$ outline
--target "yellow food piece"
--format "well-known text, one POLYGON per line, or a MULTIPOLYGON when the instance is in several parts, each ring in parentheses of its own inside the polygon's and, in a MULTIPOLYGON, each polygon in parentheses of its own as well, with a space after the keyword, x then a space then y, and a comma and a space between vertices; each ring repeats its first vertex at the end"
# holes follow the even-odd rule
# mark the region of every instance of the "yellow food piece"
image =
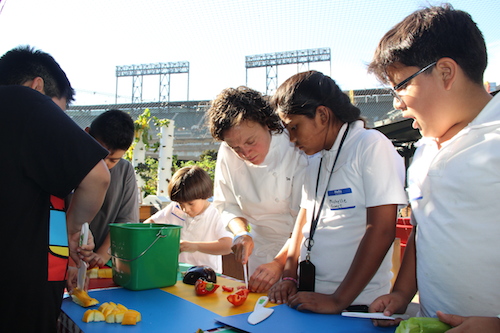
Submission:
POLYGON ((123 325, 136 325, 136 323, 141 321, 141 315, 138 311, 129 309, 121 304, 117 304, 113 302, 106 302, 102 303, 98 310, 94 310, 90 309, 85 312, 83 316, 82 321, 87 323, 92 322, 104 321, 108 323, 120 323, 123 325))
POLYGON ((102 303, 100 306, 99 305, 98 311, 102 312, 104 308, 108 306, 110 304, 107 302, 102 303))
POLYGON ((95 305, 99 303, 99 301, 94 298, 91 298, 86 291, 78 289, 79 288, 74 288, 71 294, 72 300, 79 305, 83 307, 89 307, 95 305))
POLYGON ((118 323, 122 323, 124 316, 124 315, 126 311, 122 311, 115 313, 115 322, 118 323))
POLYGON ((127 308, 121 304, 117 304, 117 305, 116 307, 124 312, 125 312, 129 309, 127 308))
POLYGON ((117 306, 113 303, 114 304, 109 304, 102 309, 101 311, 106 318, 107 318, 109 314, 111 314, 116 307, 117 306))
POLYGON ((112 278, 112 269, 110 268, 101 268, 95 267, 86 271, 89 278, 112 278))
POLYGON ((82 321, 87 323, 90 322, 94 321, 94 315, 95 317, 94 310, 90 309, 86 311, 85 312, 83 316, 82 321))
POLYGON ((94 322, 100 322, 105 321, 105 318, 101 311, 96 310, 92 310, 94 311, 94 322))
POLYGON ((82 321, 87 323, 92 322, 98 322, 103 321, 105 320, 104 315, 99 311, 94 309, 90 309, 86 311, 83 316, 82 321))
POLYGON ((110 268, 105 268, 103 269, 99 269, 97 273, 99 278, 112 278, 112 269, 110 268))
POLYGON ((136 325, 136 323, 141 321, 141 315, 138 311, 134 310, 129 310, 125 312, 121 325, 136 325))
POLYGON ((87 271, 87 276, 90 278, 98 278, 98 272, 99 268, 97 267, 93 267, 95 268, 89 269, 87 271))

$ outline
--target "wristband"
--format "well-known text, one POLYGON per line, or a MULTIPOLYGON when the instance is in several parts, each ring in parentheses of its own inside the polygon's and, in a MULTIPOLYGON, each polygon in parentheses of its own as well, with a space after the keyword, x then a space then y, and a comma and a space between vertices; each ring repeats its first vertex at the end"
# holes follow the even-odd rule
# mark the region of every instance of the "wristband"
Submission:
POLYGON ((294 282, 296 286, 298 286, 298 282, 297 279, 290 277, 284 277, 283 276, 282 281, 290 281, 294 282))
POLYGON ((233 239, 233 244, 234 244, 236 240, 242 236, 248 236, 252 238, 252 236, 249 232, 245 231, 244 231, 242 232, 241 232, 235 235, 233 239))

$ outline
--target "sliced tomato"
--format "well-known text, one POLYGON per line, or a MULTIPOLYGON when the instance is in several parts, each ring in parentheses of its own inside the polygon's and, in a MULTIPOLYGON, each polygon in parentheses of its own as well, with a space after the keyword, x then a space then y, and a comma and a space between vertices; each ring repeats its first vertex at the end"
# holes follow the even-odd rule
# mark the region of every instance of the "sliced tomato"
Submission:
POLYGON ((195 291, 197 295, 202 296, 214 293, 218 288, 220 286, 216 284, 211 282, 208 282, 202 279, 198 279, 195 284, 195 291))

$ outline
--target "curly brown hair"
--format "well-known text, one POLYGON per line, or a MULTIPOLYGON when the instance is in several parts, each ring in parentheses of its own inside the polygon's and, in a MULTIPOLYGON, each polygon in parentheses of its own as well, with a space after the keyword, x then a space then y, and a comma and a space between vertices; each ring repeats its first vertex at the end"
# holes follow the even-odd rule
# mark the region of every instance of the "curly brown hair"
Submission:
POLYGON ((257 91, 244 86, 236 88, 225 88, 211 103, 211 105, 207 112, 208 126, 213 137, 217 140, 224 141, 224 132, 246 120, 253 121, 268 128, 272 133, 281 133, 284 129, 279 117, 274 113, 269 104, 268 98, 257 91))

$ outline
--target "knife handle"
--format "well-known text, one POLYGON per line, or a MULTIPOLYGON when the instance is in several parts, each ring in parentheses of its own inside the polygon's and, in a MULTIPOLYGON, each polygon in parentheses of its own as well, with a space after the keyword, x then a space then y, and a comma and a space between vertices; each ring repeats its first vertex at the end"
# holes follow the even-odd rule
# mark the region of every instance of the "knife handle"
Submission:
POLYGON ((80 236, 79 245, 81 246, 85 244, 86 245, 88 241, 89 226, 88 222, 85 222, 82 226, 80 236))

